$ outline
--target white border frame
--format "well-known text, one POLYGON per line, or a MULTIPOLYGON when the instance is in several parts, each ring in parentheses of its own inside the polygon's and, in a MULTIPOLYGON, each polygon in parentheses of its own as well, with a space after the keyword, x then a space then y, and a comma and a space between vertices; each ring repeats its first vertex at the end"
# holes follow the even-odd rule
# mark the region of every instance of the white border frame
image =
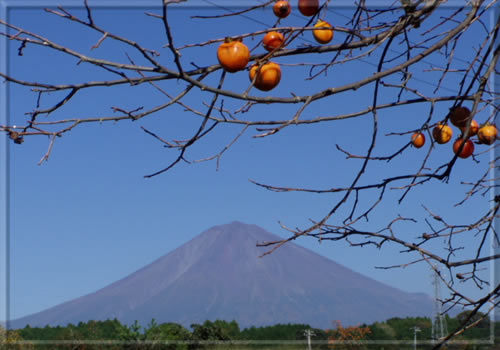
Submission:
MULTIPOLYGON (((10 292, 9 288, 10 274, 9 262, 10 258, 9 248, 10 216, 9 205, 10 199, 9 156, 10 143, 6 133, 0 133, 0 324, 9 330, 10 310, 9 300, 10 292), (3 325, 3 320, 7 321, 3 325)), ((63 6, 67 8, 84 8, 83 0, 0 0, 0 18, 8 21, 9 10, 14 9, 63 6)), ((162 0, 91 0, 89 5, 93 8, 159 8, 162 0)), ((148 341, 135 342, 125 341, 94 340, 86 341, 48 341, 38 340, 14 342, 15 344, 56 345, 68 344, 103 345, 147 344, 154 342, 148 341)), ((293 345, 308 344, 304 341, 208 341, 200 343, 207 344, 222 344, 229 345, 248 344, 293 345)), ((8 83, 0 81, 0 124, 8 125, 8 119, 7 112, 9 105, 8 83)), ((447 344, 494 345, 494 322, 491 322, 490 339, 486 340, 462 341, 452 340, 447 344)), ((361 341, 360 344, 375 345, 412 345, 414 341, 380 341, 361 341)), ((500 282, 500 268, 497 273, 495 267, 500 262, 492 261, 491 265, 491 281, 496 282, 491 285, 490 290, 500 282)), ((354 6, 352 1, 346 0, 335 0, 335 8, 346 8, 354 6)), ((181 6, 199 6, 206 7, 206 1, 200 0, 187 0, 181 6)), ((385 0, 370 0, 370 7, 384 7, 391 1, 385 0)), ((7 56, 7 40, 4 36, 0 36, 0 51, 7 56)), ((440 6, 455 7, 463 4, 463 0, 449 0, 440 6)), ((495 24, 495 18, 500 17, 500 6, 496 6, 492 12, 490 25, 495 24)), ((256 0, 238 0, 238 5, 242 7, 255 5, 256 0)), ((492 82, 495 91, 500 91, 500 79, 496 79, 493 73, 492 82)), ((0 61, 0 71, 7 73, 8 60, 4 59, 0 61)), ((500 176, 500 172, 496 167, 489 177, 492 181, 500 176)), ((189 344, 191 341, 178 341, 172 342, 167 341, 155 343, 170 344, 189 344)), ((500 194, 500 189, 495 188, 490 197, 493 206, 494 198, 500 194)), ((500 253, 500 246, 495 247, 492 236, 491 241, 491 252, 500 253)), ((215 2, 227 2, 228 6, 234 7, 234 0, 209 0, 215 2)), ((497 308, 492 311, 493 321, 495 321, 500 310, 497 308)), ((420 345, 424 344, 429 345, 433 344, 432 340, 418 341, 420 345)), ((500 223, 497 219, 494 226, 496 231, 500 233, 500 223)), ((326 344, 326 341, 317 341, 312 340, 311 344, 326 344)), ((495 152, 490 152, 490 161, 494 160, 496 156, 495 152)), ((4 342, 4 337, 0 333, 0 344, 4 342)), ((500 44, 500 36, 496 40, 500 44)))

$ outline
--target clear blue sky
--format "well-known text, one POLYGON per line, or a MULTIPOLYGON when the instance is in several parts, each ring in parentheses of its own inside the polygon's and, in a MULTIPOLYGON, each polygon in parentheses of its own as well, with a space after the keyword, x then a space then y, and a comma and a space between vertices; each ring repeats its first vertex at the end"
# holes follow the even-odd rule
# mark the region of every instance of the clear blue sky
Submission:
MULTIPOLYGON (((177 155, 143 132, 140 127, 144 126, 167 139, 184 139, 195 131, 201 119, 175 106, 138 122, 107 123, 79 126, 56 141, 49 161, 39 167, 38 162, 47 150, 49 140, 44 137, 30 137, 21 145, 9 144, 10 196, 10 314, 15 318, 36 312, 97 290, 131 273, 174 249, 209 227, 238 220, 259 225, 269 231, 284 236, 278 221, 292 227, 306 227, 309 218, 320 219, 340 197, 332 194, 271 193, 250 183, 249 179, 274 185, 323 188, 347 186, 360 167, 360 160, 348 160, 335 148, 336 143, 355 154, 365 153, 372 133, 370 116, 335 122, 288 128, 271 137, 255 139, 256 130, 251 129, 223 156, 219 172, 214 162, 180 164, 170 172, 151 179, 142 177, 169 164, 177 155)), ((448 184, 434 182, 413 190, 401 205, 396 204, 401 191, 389 191, 386 204, 379 207, 361 227, 378 230, 398 214, 418 218, 417 224, 403 226, 402 235, 410 239, 426 231, 424 204, 455 223, 467 224, 490 206, 489 198, 478 197, 463 207, 453 208, 467 190, 459 181, 471 181, 485 171, 490 154, 480 155, 478 165, 470 159, 459 160, 448 184)), ((392 270, 379 270, 374 267, 411 261, 412 257, 389 244, 381 250, 370 248, 350 248, 344 243, 319 243, 312 239, 301 239, 298 243, 359 272, 406 291, 432 293, 429 267, 425 264, 392 270)), ((171 23, 176 46, 266 29, 275 22, 270 9, 243 17, 213 20, 189 19, 192 14, 217 14, 225 12, 202 1, 191 7, 189 3, 172 7, 171 23)), ((125 51, 142 63, 139 56, 130 49, 107 40, 96 50, 88 50, 100 36, 80 26, 44 12, 40 7, 9 9, 9 20, 13 23, 77 50, 99 57, 127 62, 125 51)), ((21 79, 65 83, 116 77, 101 70, 40 48, 28 45, 22 57, 17 56, 17 45, 8 45, 8 72, 21 79)), ((138 87, 102 88, 82 94, 53 114, 54 118, 85 116, 111 116, 113 106, 129 109, 154 106, 165 101, 156 90, 146 85, 138 87)), ((174 68, 171 53, 164 46, 167 40, 160 21, 144 15, 144 10, 159 13, 159 8, 110 8, 94 9, 96 23, 110 31, 130 38, 161 53, 159 60, 168 67, 174 68)), ((291 90, 299 95, 320 87, 337 86, 374 72, 378 54, 348 67, 334 66, 326 77, 305 81, 305 70, 284 65, 282 82, 271 94, 288 97, 291 90)), ((388 155, 408 142, 408 136, 382 136, 389 132, 402 132, 420 127, 427 117, 430 106, 422 104, 380 111, 380 132, 375 155, 388 155)), ((304 118, 352 112, 372 103, 371 86, 323 100, 310 106, 304 114, 304 118)), ((389 163, 371 163, 363 183, 417 170, 429 144, 422 149, 407 148, 403 156, 389 163)), ((27 89, 9 84, 7 113, 10 121, 22 120, 36 105, 36 95, 27 89)), ((239 128, 223 125, 213 135, 187 153, 191 161, 215 154, 235 136, 239 128)), ((290 117, 299 106, 256 106, 243 118, 254 119, 284 119, 290 117)), ((197 50, 184 50, 182 59, 187 68, 192 60, 202 66, 216 63, 215 44, 197 50)), ((436 73, 421 73, 432 64, 443 66, 443 61, 427 61, 413 70, 418 78, 412 85, 430 94, 436 73)), ((332 4, 326 18, 334 25, 345 26, 352 9, 332 4)), ((225 87, 243 91, 249 82, 245 71, 227 76, 225 87)), ((451 143, 434 149, 430 165, 435 166, 452 158, 451 143)), ((211 95, 194 92, 184 101, 201 110, 211 95)), ((451 76, 444 81, 440 95, 453 94, 457 88, 457 80, 451 76)), ((471 57, 472 44, 457 47, 457 56, 465 60, 471 57)), ((433 123, 446 115, 451 102, 438 104, 433 123)), ((181 90, 185 83, 172 81, 161 85, 173 94, 181 90)), ((292 15, 282 24, 299 26, 305 23, 305 17, 292 15)), ((466 33, 463 42, 474 43, 474 33, 466 33)), ((226 100, 226 107, 235 109, 242 103, 226 100)), ((368 201, 379 193, 369 192, 361 198, 368 201)), ((477 295, 473 286, 463 286, 473 297, 477 295)), ((71 8, 74 14, 85 17, 83 9, 71 8)), ((291 63, 296 58, 279 58, 278 63, 291 63)), ((489 111, 484 111, 475 118, 483 122, 489 111)), ((259 44, 257 39, 246 41, 250 48, 259 44)), ((303 45, 313 44, 308 35, 304 35, 303 45)), ((318 60, 317 56, 308 56, 307 62, 318 60)), ((393 96, 383 95, 380 101, 389 100, 393 96)), ((342 35, 336 34, 335 41, 340 42, 342 35)), ((266 94, 252 90, 257 96, 266 94)))

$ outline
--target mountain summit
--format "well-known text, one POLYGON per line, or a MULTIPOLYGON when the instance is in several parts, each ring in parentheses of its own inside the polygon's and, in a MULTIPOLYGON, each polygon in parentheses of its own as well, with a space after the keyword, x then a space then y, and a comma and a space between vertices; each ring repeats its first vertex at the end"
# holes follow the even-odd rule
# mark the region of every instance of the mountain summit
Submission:
POLYGON ((286 244, 271 254, 261 258, 262 248, 256 247, 257 242, 277 240, 281 238, 255 225, 233 222, 211 228, 169 253, 130 275, 95 292, 28 316, 10 322, 11 328, 21 328, 28 324, 33 327, 49 325, 56 325, 117 318, 122 322, 130 324, 137 320, 145 326, 154 317, 158 323, 176 322, 188 327, 193 323, 201 323, 208 319, 236 320, 241 327, 258 326, 282 323, 306 323, 318 328, 332 328, 332 320, 341 320, 344 325, 382 321, 392 317, 421 316, 430 316, 432 309, 432 299, 424 294, 407 293, 374 280, 291 242, 286 244))

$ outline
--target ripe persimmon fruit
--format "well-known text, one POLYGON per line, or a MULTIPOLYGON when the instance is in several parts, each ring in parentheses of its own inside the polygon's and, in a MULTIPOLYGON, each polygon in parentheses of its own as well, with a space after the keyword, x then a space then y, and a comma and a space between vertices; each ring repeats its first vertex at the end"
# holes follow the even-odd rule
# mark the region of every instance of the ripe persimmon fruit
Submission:
POLYGON ((298 0, 298 7, 300 12, 305 16, 313 16, 318 11, 319 7, 319 0, 298 0))
POLYGON ((250 70, 249 75, 250 81, 253 81, 255 77, 254 86, 258 89, 263 91, 267 91, 271 90, 279 84, 281 77, 281 70, 280 66, 276 63, 272 62, 264 63, 260 68, 258 64, 252 66, 250 70))
POLYGON ((220 64, 227 72, 233 73, 244 69, 247 65, 249 61, 250 57, 250 52, 247 46, 243 44, 241 40, 234 40, 230 38, 226 38, 226 39, 218 48, 217 53, 217 57, 220 64))
POLYGON ((283 34, 280 33, 275 31, 267 32, 263 39, 263 44, 264 48, 268 51, 272 51, 282 46, 284 42, 284 38, 283 34))
POLYGON ((285 0, 279 0, 274 4, 273 9, 273 13, 279 18, 284 18, 288 16, 291 12, 291 6, 289 2, 285 0))
MULTIPOLYGON (((469 137, 475 136, 478 132, 479 128, 479 126, 478 122, 474 119, 472 120, 471 121, 468 136, 469 137)), ((464 134, 467 128, 467 125, 466 125, 462 127, 460 127, 460 129, 464 134)))
MULTIPOLYGON (((326 44, 330 42, 333 39, 334 33, 333 29, 314 29, 313 31, 313 35, 316 41, 321 44, 326 44)), ((328 27, 332 28, 332 26, 327 22, 322 20, 318 20, 314 27, 328 27)))
POLYGON ((421 148, 425 143, 425 136, 423 133, 419 132, 415 132, 412 136, 411 141, 412 145, 417 148, 421 148))
POLYGON ((471 112, 467 107, 459 106, 454 108, 450 111, 450 113, 449 118, 452 124, 458 128, 466 126, 471 116, 471 112))
POLYGON ((458 155, 458 157, 463 158, 467 158, 471 156, 473 154, 474 150, 474 143, 469 139, 465 140, 465 143, 460 153, 458 153, 461 146, 464 142, 463 138, 458 138, 454 143, 453 145, 453 149, 454 153, 458 155))
POLYGON ((479 128, 478 133, 477 135, 480 142, 481 143, 489 145, 493 144, 496 140, 498 133, 498 131, 495 125, 487 123, 479 128))
POLYGON ((444 144, 450 141, 453 135, 453 129, 446 124, 444 124, 438 123, 434 128, 432 132, 433 137, 435 141, 439 144, 444 144))

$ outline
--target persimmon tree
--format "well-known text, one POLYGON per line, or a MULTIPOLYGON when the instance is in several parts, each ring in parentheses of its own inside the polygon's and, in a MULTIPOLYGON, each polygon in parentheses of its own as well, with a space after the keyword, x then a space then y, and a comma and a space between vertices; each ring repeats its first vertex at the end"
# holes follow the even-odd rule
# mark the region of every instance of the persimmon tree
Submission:
POLYGON ((336 320, 335 325, 335 329, 329 331, 329 336, 328 341, 330 349, 336 349, 340 350, 349 349, 355 349, 357 350, 366 349, 366 345, 362 342, 371 331, 369 327, 353 326, 343 327, 341 321, 336 320))
MULTIPOLYGON (((178 43, 172 20, 176 9, 185 5, 180 1, 158 0, 159 10, 143 12, 147 19, 161 24, 164 46, 152 48, 113 32, 95 18, 95 9, 85 0, 82 4, 86 15, 76 15, 73 9, 62 7, 44 9, 47 15, 73 23, 99 36, 98 40, 88 43, 88 50, 81 51, 5 20, 0 20, 1 34, 12 44, 16 44, 18 56, 29 55, 31 46, 57 53, 81 66, 91 66, 102 71, 102 79, 77 82, 54 82, 48 70, 46 81, 21 78, 14 73, 0 72, 5 83, 31 90, 37 107, 22 116, 10 116, 9 124, 0 128, 19 147, 30 138, 43 136, 48 138, 47 150, 41 153, 41 164, 49 158, 58 139, 85 125, 144 120, 179 106, 197 121, 189 138, 168 139, 158 130, 142 127, 144 132, 175 156, 172 161, 147 174, 145 178, 161 176, 175 167, 199 161, 215 161, 218 168, 223 157, 243 136, 249 134, 256 140, 273 137, 292 128, 305 128, 310 125, 335 125, 347 120, 358 120, 362 129, 370 131, 361 154, 349 149, 360 141, 353 137, 352 144, 336 145, 336 151, 345 157, 346 164, 355 170, 347 182, 333 179, 329 188, 295 187, 252 180, 256 187, 276 192, 299 192, 331 198, 330 210, 311 218, 309 226, 292 228, 289 224, 281 223, 289 237, 280 241, 259 243, 269 254, 288 242, 309 237, 320 241, 345 242, 352 246, 399 247, 407 260, 384 268, 399 268, 414 264, 428 264, 438 275, 449 293, 441 301, 445 311, 460 306, 487 314, 497 306, 500 285, 489 279, 487 267, 500 257, 489 245, 500 243, 494 224, 498 216, 500 197, 495 195, 498 156, 493 156, 497 137, 495 124, 499 109, 493 78, 498 76, 499 32, 498 1, 477 0, 450 4, 435 0, 407 0, 388 2, 385 6, 375 7, 365 0, 354 3, 344 23, 330 20, 336 1, 258 1, 247 7, 226 8, 218 15, 192 14, 201 28, 205 20, 218 21, 267 12, 274 13, 275 23, 264 29, 256 27, 227 37, 227 32, 203 42, 178 43), (84 116, 62 113, 75 99, 94 89, 119 89, 128 86, 138 107, 113 106, 113 116, 104 112, 84 116), (190 158, 191 149, 223 127, 231 125, 229 142, 200 159, 190 158), (458 181, 464 198, 455 203, 440 197, 440 190, 451 181, 465 161, 475 174, 473 180, 458 181), (429 192, 423 215, 401 215, 383 208, 402 208, 412 194, 429 192), (108 42, 116 42, 131 51, 126 62, 101 57, 98 50, 108 42), (382 129, 387 112, 400 108, 408 120, 407 128, 382 129), (139 86, 144 86, 164 96, 162 102, 152 106, 141 105, 141 97, 132 91, 139 86), (480 214, 467 217, 453 215, 453 210, 468 210, 468 206, 477 208, 477 203, 488 203, 480 214), (313 107, 329 104, 340 106, 329 115, 317 115, 313 107), (410 167, 391 167, 412 153, 419 155, 410 167), (368 99, 366 103, 341 104, 345 97, 358 94, 368 99), (483 294, 478 298, 463 293, 463 285, 472 285, 483 294), (372 63, 368 73, 356 74, 361 61, 372 63), (338 70, 353 72, 347 79, 339 80, 332 78, 338 70), (292 74, 302 85, 279 84, 292 74), (195 61, 185 58, 191 50, 203 50, 195 61), (385 219, 384 225, 377 227, 367 221, 375 217, 385 219), (196 106, 187 102, 190 95, 200 96, 201 103, 196 106), (424 232, 414 232, 415 223, 425 223, 424 232), (436 204, 441 201, 449 206, 445 215, 436 204), (431 88, 422 83, 422 77, 431 82, 431 88), (453 84, 454 90, 445 89, 445 84, 453 84)), ((436 348, 471 325, 469 319, 436 344, 436 348)))

